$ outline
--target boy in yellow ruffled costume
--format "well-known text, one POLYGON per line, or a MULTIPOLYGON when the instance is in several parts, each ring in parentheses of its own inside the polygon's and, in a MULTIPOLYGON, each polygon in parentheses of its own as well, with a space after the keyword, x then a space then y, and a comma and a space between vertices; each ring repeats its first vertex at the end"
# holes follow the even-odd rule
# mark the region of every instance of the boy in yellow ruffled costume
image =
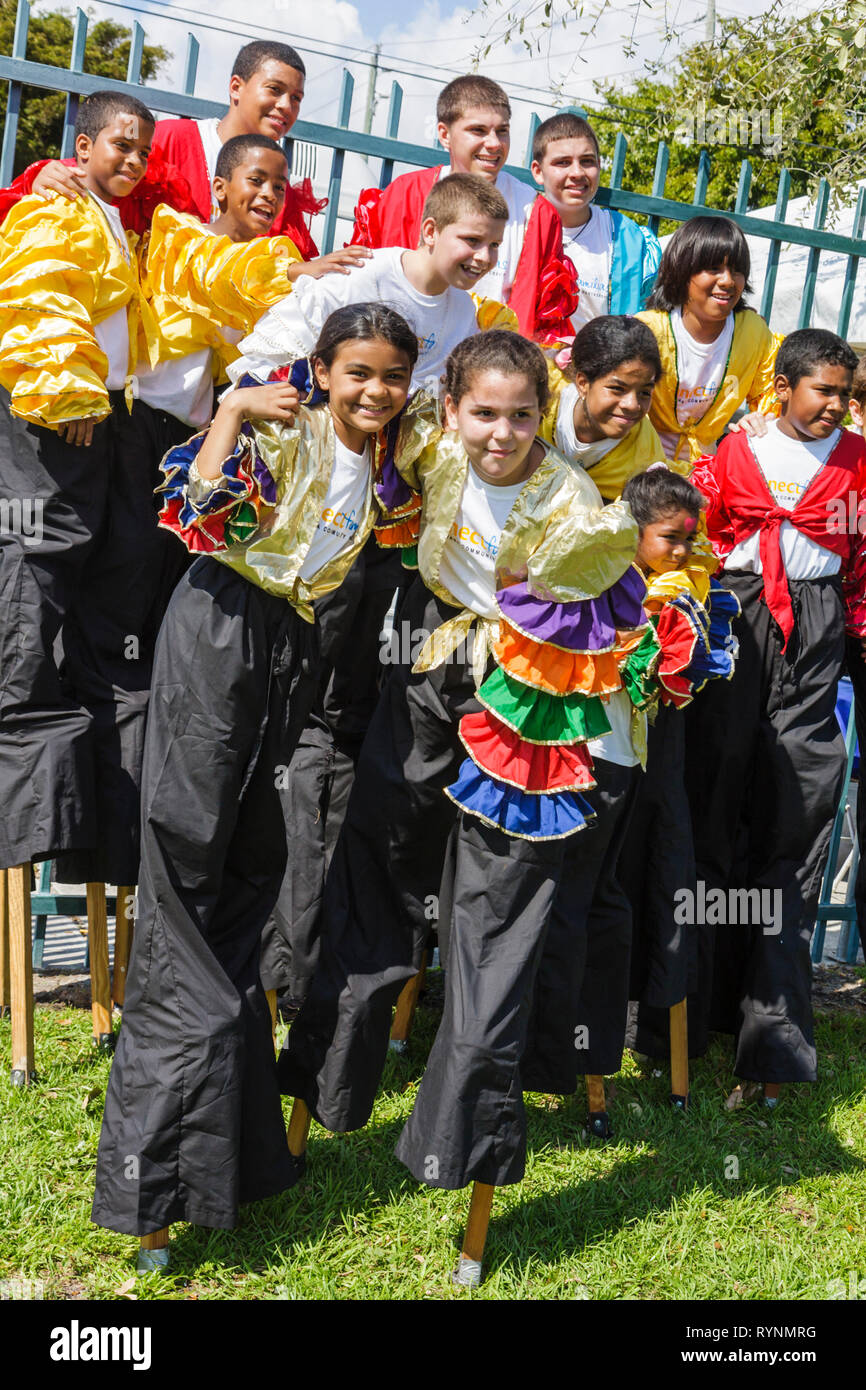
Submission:
POLYGON ((2 505, 33 525, 3 527, 0 569, 0 865, 9 866, 73 851, 60 872, 65 878, 135 883, 138 855, 138 776, 159 593, 173 541, 158 531, 153 494, 159 456, 173 441, 168 420, 134 399, 133 371, 142 312, 133 235, 123 231, 117 206, 144 176, 154 125, 152 112, 131 96, 97 91, 80 103, 75 148, 87 195, 79 199, 25 197, 9 212, 0 241, 0 383, 10 392, 12 414, 26 422, 26 435, 0 468, 2 505), (54 653, 62 639, 62 665, 54 653))

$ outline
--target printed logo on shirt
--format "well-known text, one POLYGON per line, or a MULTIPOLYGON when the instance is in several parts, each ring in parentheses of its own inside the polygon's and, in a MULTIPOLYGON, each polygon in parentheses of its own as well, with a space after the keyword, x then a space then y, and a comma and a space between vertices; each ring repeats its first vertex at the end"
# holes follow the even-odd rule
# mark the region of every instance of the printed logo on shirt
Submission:
POLYGON ((495 559, 498 549, 500 534, 495 532, 489 539, 484 537, 480 532, 468 526, 458 527, 456 520, 452 525, 449 536, 450 540, 454 541, 467 553, 477 556, 495 559))
POLYGON ((438 340, 435 331, 433 331, 425 337, 419 337, 418 340, 419 355, 431 351, 436 345, 438 340))
POLYGON ((608 281, 597 274, 588 274, 578 269, 579 291, 585 295, 597 298, 607 294, 608 290, 608 281))
POLYGON ((766 478, 766 484, 774 498, 782 505, 791 505, 792 498, 798 499, 806 489, 808 483, 800 483, 794 480, 786 479, 775 480, 770 478, 766 478))
POLYGON ((331 508, 325 508, 321 516, 316 530, 322 534, 336 537, 345 542, 349 541, 359 527, 359 522, 355 520, 355 509, 348 514, 342 511, 335 511, 331 508))
POLYGON ((694 417, 699 418, 704 414, 714 400, 719 390, 720 382, 689 387, 680 387, 677 394, 677 417, 682 423, 694 417))

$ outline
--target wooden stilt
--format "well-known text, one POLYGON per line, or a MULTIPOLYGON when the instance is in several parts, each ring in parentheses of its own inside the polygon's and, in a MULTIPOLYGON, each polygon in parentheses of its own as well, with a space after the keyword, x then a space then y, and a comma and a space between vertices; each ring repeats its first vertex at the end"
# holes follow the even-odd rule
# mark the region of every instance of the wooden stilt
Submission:
POLYGON ((587 1075, 585 1079, 586 1085, 588 1106, 587 1127, 590 1134, 597 1138, 606 1139, 612 1137, 613 1132, 605 1106, 604 1078, 599 1075, 587 1075))
POLYGON ((111 990, 109 972, 108 934, 105 887, 104 883, 87 883, 86 891, 92 1006, 92 1023, 94 1044, 104 1050, 112 1050, 114 1039, 111 1022, 111 990))
POLYGON ((688 1104, 689 1076, 687 1003, 685 998, 670 1008, 671 1090, 671 1101, 678 1108, 685 1110, 688 1104))
POLYGON ((9 936, 9 974, 12 1029, 12 1056, 11 1079, 13 1085, 23 1087, 35 1081, 33 981, 32 968, 31 915, 31 865, 27 863, 9 868, 6 872, 8 899, 7 903, 9 936))
POLYGON ((452 1276, 454 1284, 475 1289, 480 1285, 483 1257, 495 1188, 493 1185, 475 1182, 473 1186, 468 1218, 458 1265, 452 1276))
POLYGON ((117 886, 115 923, 114 966, 112 978, 112 1000, 117 1006, 122 1006, 125 998, 125 985, 132 944, 134 925, 135 886, 117 886))
POLYGON ((295 1098, 293 1105, 287 1132, 287 1141, 293 1174, 291 1185, 297 1183, 304 1174, 306 1167, 306 1152, 312 1116, 305 1102, 299 1098, 295 1098))
POLYGON ((169 1263, 169 1235, 170 1227, 165 1227, 150 1234, 140 1237, 140 1246, 137 1263, 137 1272, 141 1273, 155 1270, 164 1271, 168 1269, 169 1263))
POLYGON ((0 873, 0 1017, 5 1016, 9 1010, 10 1000, 9 920, 8 911, 8 889, 7 870, 3 869, 0 873))
POLYGON ((269 989, 265 991, 271 1018, 272 1036, 276 1047, 277 1008, 277 993, 276 989, 269 989))
POLYGON ((402 1053, 407 1050, 407 1045, 420 993, 426 974, 426 957, 419 972, 406 983, 398 998, 390 1036, 390 1049, 402 1053))
POLYGON ((764 1093, 764 1104, 770 1108, 774 1108, 777 1105, 782 1083, 764 1083, 763 1091, 764 1093))

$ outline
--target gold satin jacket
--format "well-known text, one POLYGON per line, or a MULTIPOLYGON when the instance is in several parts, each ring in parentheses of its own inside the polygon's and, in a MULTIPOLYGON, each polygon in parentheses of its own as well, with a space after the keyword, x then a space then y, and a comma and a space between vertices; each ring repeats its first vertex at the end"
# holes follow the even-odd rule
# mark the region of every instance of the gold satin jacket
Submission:
POLYGON ((128 263, 99 205, 90 196, 71 200, 53 194, 49 200, 27 195, 9 211, 0 233, 0 382, 10 392, 12 414, 50 429, 63 422, 89 416, 104 419, 111 409, 106 383, 108 361, 94 334, 94 326, 128 305, 130 371, 135 364, 139 317, 139 291, 134 252, 138 237, 127 232, 130 259, 128 263))

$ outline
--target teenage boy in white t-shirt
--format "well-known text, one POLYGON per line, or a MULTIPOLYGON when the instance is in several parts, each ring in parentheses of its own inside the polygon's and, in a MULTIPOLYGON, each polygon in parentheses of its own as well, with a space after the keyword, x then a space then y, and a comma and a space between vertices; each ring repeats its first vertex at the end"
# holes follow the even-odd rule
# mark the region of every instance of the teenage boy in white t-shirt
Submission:
POLYGON ((477 331, 476 310, 470 293, 495 265, 507 218, 507 206, 500 192, 476 175, 458 174, 439 181, 427 197, 421 224, 422 243, 415 251, 394 247, 375 251, 368 261, 346 275, 330 274, 318 279, 301 275, 289 296, 263 316, 254 331, 239 344, 243 356, 229 368, 229 375, 236 382, 246 373, 265 381, 275 369, 308 355, 327 316, 343 304, 381 302, 398 311, 418 334, 419 356, 413 376, 413 390, 425 384, 435 391, 447 357, 457 344, 477 331))
POLYGON ((861 438, 843 429, 857 357, 844 341, 825 330, 805 329, 790 335, 778 350, 774 388, 783 410, 761 438, 738 432, 724 438, 716 455, 698 462, 690 479, 708 500, 706 529, 724 565, 722 583, 740 600, 742 615, 732 627, 739 640, 739 659, 731 682, 714 681, 687 713, 687 778, 695 833, 698 880, 720 893, 727 906, 716 920, 715 975, 709 1028, 735 1033, 736 1073, 743 1081, 763 1082, 765 1098, 775 1105, 780 1083, 817 1079, 810 999, 810 938, 844 766, 844 748, 834 711, 847 631, 858 638, 866 631, 863 539, 855 522, 866 492, 866 448, 861 438))

